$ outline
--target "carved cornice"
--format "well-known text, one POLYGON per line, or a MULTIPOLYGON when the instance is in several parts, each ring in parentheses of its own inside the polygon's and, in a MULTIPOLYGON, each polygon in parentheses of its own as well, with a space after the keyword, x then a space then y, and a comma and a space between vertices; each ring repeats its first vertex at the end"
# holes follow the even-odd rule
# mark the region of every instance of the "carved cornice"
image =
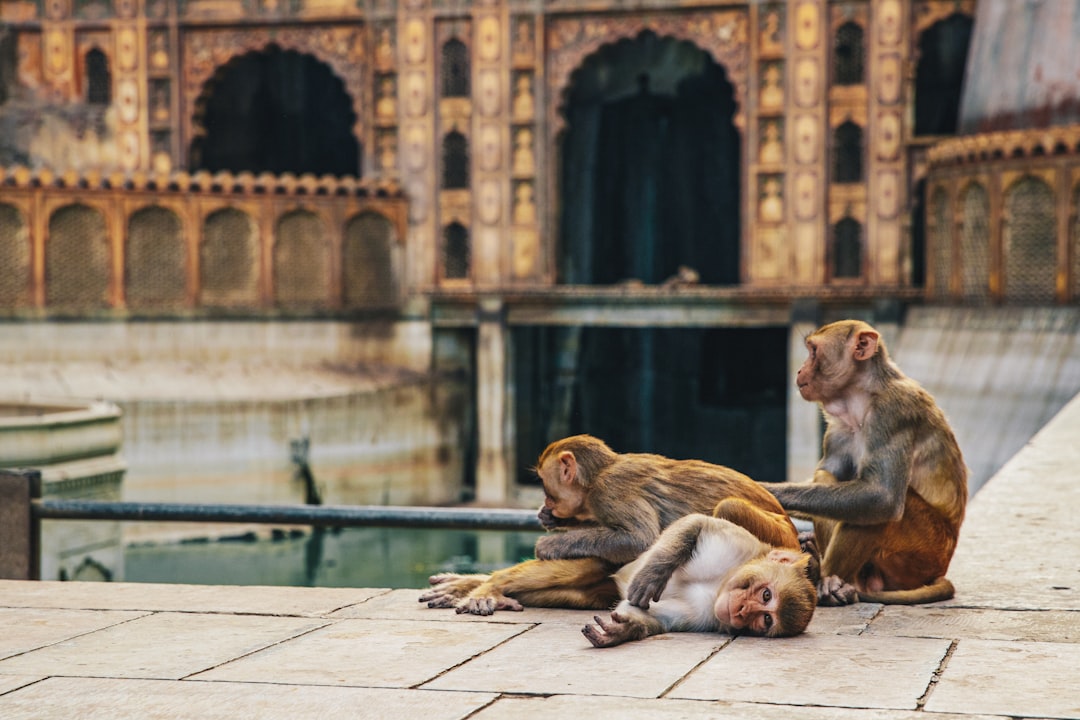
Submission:
POLYGON ((582 65, 585 59, 605 45, 636 36, 647 29, 662 37, 670 37, 689 42, 709 53, 724 69, 735 90, 736 111, 735 124, 742 127, 745 114, 749 53, 747 12, 743 9, 634 14, 618 16, 566 17, 551 20, 547 30, 548 44, 549 95, 553 100, 551 108, 554 132, 560 132, 565 121, 561 110, 572 73, 582 65))
POLYGON ((180 171, 168 173, 134 172, 68 171, 61 173, 45 168, 35 170, 22 166, 0 167, 0 187, 15 188, 60 188, 90 190, 117 190, 183 193, 199 192, 218 194, 352 196, 361 197, 396 198, 404 197, 401 187, 395 181, 363 179, 326 175, 319 177, 312 174, 294 175, 288 172, 281 175, 221 172, 213 174, 206 171, 191 173, 180 171))
POLYGON ((1080 125, 1023 130, 1013 130, 965 136, 945 140, 928 149, 927 158, 931 168, 963 164, 971 164, 1015 158, 1031 158, 1045 156, 1059 156, 1080 155, 1080 125))

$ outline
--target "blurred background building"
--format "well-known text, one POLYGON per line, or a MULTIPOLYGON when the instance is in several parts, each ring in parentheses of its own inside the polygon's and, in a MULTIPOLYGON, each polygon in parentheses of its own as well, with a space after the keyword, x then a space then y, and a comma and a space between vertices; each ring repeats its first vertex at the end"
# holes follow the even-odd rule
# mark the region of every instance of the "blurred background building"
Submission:
POLYGON ((820 322, 854 315, 878 324, 903 369, 935 391, 956 427, 977 487, 1080 387, 1080 3, 1075 0, 641 0, 1 0, 0 22, 0 394, 100 398, 122 406, 128 499, 296 502, 305 493, 295 470, 310 464, 327 502, 516 504, 535 500, 528 468, 549 440, 588 431, 622 451, 649 451, 726 463, 762 480, 805 477, 819 456, 819 413, 790 390, 806 332, 820 322))

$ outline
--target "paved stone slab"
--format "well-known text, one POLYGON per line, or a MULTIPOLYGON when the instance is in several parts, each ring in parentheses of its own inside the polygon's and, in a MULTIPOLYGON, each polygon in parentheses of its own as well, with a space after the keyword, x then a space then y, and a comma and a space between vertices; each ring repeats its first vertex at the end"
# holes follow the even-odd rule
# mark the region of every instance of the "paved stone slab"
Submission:
POLYGON ((608 649, 594 649, 576 628, 559 624, 546 624, 537 627, 423 686, 432 689, 477 690, 482 689, 507 693, 543 694, 620 695, 635 697, 658 697, 682 676, 731 639, 726 635, 700 633, 671 633, 608 649))
POLYGON ((44 679, 40 676, 20 675, 0 675, 0 695, 41 680, 44 679))
POLYGON ((789 639, 740 638, 704 663, 669 693, 669 697, 714 700, 847 707, 915 709, 919 698, 924 694, 950 645, 948 640, 834 635, 809 633, 789 639))
POLYGON ((146 613, 137 612, 20 608, 0 608, 0 659, 16 655, 80 635, 140 617, 146 613))
POLYGON ((859 709, 730 703, 676 699, 650 699, 615 697, 555 695, 547 698, 502 698, 473 716, 470 720, 521 720, 525 718, 542 718, 546 720, 580 720, 584 718, 616 718, 620 720, 685 720, 689 718, 707 718, 714 720, 865 720, 870 716, 875 720, 1002 720, 988 716, 937 714, 932 716, 919 712, 892 710, 875 710, 872 714, 863 709, 859 709))
POLYGON ((329 718, 363 718, 367 720, 399 720, 410 718, 429 720, 456 720, 467 717, 494 699, 492 694, 429 692, 395 690, 206 682, 69 678, 52 678, 0 698, 0 716, 8 720, 38 720, 42 718, 76 718, 83 720, 234 720, 255 717, 259 720, 325 720, 329 718))
POLYGON ((960 640, 942 677, 926 703, 926 710, 933 712, 969 712, 1031 717, 1080 718, 1080 646, 1057 643, 1017 642, 1002 642, 986 640, 960 640))
POLYGON ((417 601, 422 590, 408 589, 399 589, 341 609, 327 616, 333 618, 356 618, 467 622, 487 622, 520 624, 555 623, 584 626, 600 611, 573 610, 540 608, 525 608, 522 612, 499 611, 489 616, 458 614, 452 609, 432 609, 417 601))
POLYGON ((319 627, 326 621, 306 618, 200 614, 160 613, 94 632, 0 661, 0 674, 27 674, 143 678, 181 678, 319 627))
POLYGON ((355 603, 362 602, 388 591, 379 589, 185 585, 130 583, 67 583, 44 581, 14 581, 0 580, 0 607, 19 607, 102 609, 238 613, 319 617, 355 603), (56 591, 62 585, 63 592, 56 591))
POLYGON ((432 621, 356 620, 342 620, 290 642, 281 644, 195 676, 196 679, 380 687, 410 687, 423 682, 503 642, 526 629, 518 625, 478 623, 470 625, 432 621))
POLYGON ((890 636, 985 639, 992 640, 1017 640, 1072 643, 1080 643, 1080 613, 1065 611, 1003 611, 980 609, 887 606, 870 625, 867 634, 890 636))
POLYGON ((820 607, 816 608, 807 632, 818 634, 838 634, 857 635, 863 632, 871 621, 880 613, 882 606, 878 604, 866 603, 857 603, 853 605, 838 607, 820 607))

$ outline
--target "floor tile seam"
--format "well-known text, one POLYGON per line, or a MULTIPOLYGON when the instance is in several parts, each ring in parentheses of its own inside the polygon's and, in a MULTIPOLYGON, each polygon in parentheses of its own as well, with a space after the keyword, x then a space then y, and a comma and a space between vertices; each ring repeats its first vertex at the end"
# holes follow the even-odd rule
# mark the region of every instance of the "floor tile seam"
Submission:
POLYGON ((325 612, 321 616, 331 620, 328 616, 332 615, 335 613, 343 611, 348 608, 356 607, 360 607, 369 602, 377 598, 380 598, 388 595, 395 590, 392 588, 378 588, 384 591, 360 601, 348 603, 325 612))
POLYGON ((944 675, 950 661, 955 653, 960 641, 956 639, 953 639, 945 653, 939 662, 937 667, 932 674, 930 679, 924 692, 918 699, 916 703, 916 711, 923 711, 931 695, 944 675))
MULTIPOLYGON (((292 641, 310 634, 317 631, 336 624, 334 621, 327 621, 316 626, 300 631, 281 639, 274 641, 218 663, 184 675, 176 679, 181 681, 190 679, 195 675, 211 671, 255 654, 292 641)), ((320 618, 313 618, 317 620, 320 618)))
POLYGON ((539 622, 529 626, 522 626, 520 630, 489 647, 483 649, 453 665, 438 672, 432 676, 427 678, 408 687, 408 689, 425 690, 433 690, 438 688, 424 688, 423 685, 433 682, 474 660, 493 651, 541 626, 539 622))
POLYGON ((49 642, 31 649, 18 652, 11 655, 0 658, 0 664, 8 660, 51 647, 99 632, 111 629, 154 615, 154 611, 129 611, 116 611, 119 612, 137 612, 142 613, 134 617, 121 619, 103 626, 68 636, 53 642, 49 642))
POLYGON ((737 637, 732 636, 725 639, 721 642, 699 662, 688 670, 657 695, 657 699, 664 699, 691 676, 697 670, 717 655, 724 649, 732 645, 737 637))

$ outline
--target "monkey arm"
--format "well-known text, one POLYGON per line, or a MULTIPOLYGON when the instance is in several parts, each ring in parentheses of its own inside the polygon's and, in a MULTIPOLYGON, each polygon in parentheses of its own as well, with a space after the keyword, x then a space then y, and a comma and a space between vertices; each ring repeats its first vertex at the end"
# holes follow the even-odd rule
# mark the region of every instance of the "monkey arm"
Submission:
POLYGON ((563 529, 541 537, 536 541, 535 552, 537 559, 546 560, 589 558, 598 558, 616 565, 622 565, 635 559, 648 547, 649 542, 640 540, 638 534, 618 528, 602 526, 563 529))
POLYGON ((696 514, 681 518, 668 527, 649 551, 642 556, 637 570, 634 574, 626 593, 626 599, 632 605, 647 610, 651 601, 658 601, 668 582, 676 570, 690 561, 697 546, 699 537, 709 522, 714 520, 704 515, 696 514))
POLYGON ((873 438, 868 439, 867 446, 871 448, 849 481, 841 480, 830 470, 845 466, 845 458, 830 457, 827 450, 812 481, 800 483, 761 484, 779 500, 784 510, 863 525, 876 524, 898 520, 903 516, 909 473, 912 444, 910 432, 901 432, 890 437, 880 437, 886 433, 879 431, 876 446, 873 438))
POLYGON ((661 621, 624 600, 611 613, 609 621, 594 615, 595 625, 587 624, 581 631, 594 647, 601 648, 612 647, 630 641, 640 640, 653 635, 664 633, 670 630, 661 621))

